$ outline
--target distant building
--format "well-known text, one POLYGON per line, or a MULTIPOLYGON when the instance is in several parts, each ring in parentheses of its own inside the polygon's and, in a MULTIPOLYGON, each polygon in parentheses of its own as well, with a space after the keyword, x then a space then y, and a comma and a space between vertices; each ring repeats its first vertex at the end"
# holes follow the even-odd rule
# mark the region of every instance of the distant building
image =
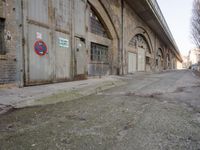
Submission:
POLYGON ((190 66, 191 65, 189 61, 189 56, 184 56, 182 57, 183 59, 182 67, 185 69, 188 69, 190 66))
POLYGON ((196 49, 198 48, 194 49, 193 49, 189 51, 189 53, 188 57, 190 65, 198 64, 200 61, 200 49, 196 49))
POLYGON ((138 71, 149 71, 154 72, 169 69, 176 69, 182 60, 180 53, 159 7, 156 0, 0 0, 0 83, 18 83, 19 86, 24 86, 48 83, 61 82, 84 78, 88 76, 95 76, 131 74, 138 71))

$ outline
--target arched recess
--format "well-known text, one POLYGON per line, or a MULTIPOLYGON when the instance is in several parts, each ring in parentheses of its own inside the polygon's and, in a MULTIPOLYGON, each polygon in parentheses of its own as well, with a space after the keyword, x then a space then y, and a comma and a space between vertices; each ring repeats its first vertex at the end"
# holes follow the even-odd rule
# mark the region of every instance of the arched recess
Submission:
POLYGON ((103 66, 101 62, 96 62, 91 59, 90 60, 88 67, 88 71, 89 75, 97 75, 99 74, 104 75, 111 74, 115 74, 117 73, 117 69, 119 65, 118 60, 118 47, 119 43, 118 38, 119 37, 113 24, 109 16, 106 11, 102 5, 99 1, 100 0, 88 0, 88 3, 92 11, 94 12, 98 19, 106 30, 108 37, 109 40, 106 40, 106 39, 94 34, 89 34, 88 39, 91 44, 91 47, 90 47, 92 50, 92 44, 101 44, 98 46, 104 46, 108 47, 108 51, 109 57, 108 65, 106 65, 105 64, 105 68, 103 66), (103 72, 104 73, 102 74, 98 72, 103 72), (106 68, 109 68, 106 70, 104 69, 106 68), (101 63, 101 65, 97 65, 100 64, 101 63), (102 67, 103 69, 103 71, 102 71, 102 67))
POLYGON ((158 70, 160 71, 164 69, 164 53, 162 49, 163 48, 158 48, 156 55, 156 65, 158 70))
POLYGON ((137 57, 133 59, 137 59, 137 64, 135 60, 130 61, 129 59, 131 59, 131 56, 129 56, 130 55, 132 55, 129 51, 128 55, 128 65, 129 71, 131 68, 131 66, 133 66, 132 68, 137 68, 137 71, 151 71, 152 67, 151 69, 152 53, 152 51, 150 47, 150 45, 147 39, 143 33, 142 35, 140 31, 139 33, 134 35, 131 39, 128 44, 128 46, 133 48, 134 49, 135 49, 137 57), (131 63, 131 62, 135 62, 132 64, 131 63))
POLYGON ((169 69, 170 69, 171 65, 171 60, 169 52, 166 56, 166 66, 167 64, 166 68, 169 69))
POLYGON ((90 4, 92 8, 101 20, 101 22, 104 26, 105 27, 107 28, 107 32, 109 33, 110 37, 112 40, 117 39, 119 38, 117 37, 119 37, 113 24, 112 21, 111 21, 109 16, 106 11, 102 5, 99 1, 100 0, 88 0, 89 5, 90 4))
POLYGON ((138 35, 142 35, 144 37, 148 44, 150 49, 150 52, 153 53, 153 47, 150 36, 149 35, 147 31, 142 27, 137 27, 133 30, 135 31, 131 34, 133 35, 128 38, 129 40, 127 41, 131 41, 134 36, 138 35))
POLYGON ((151 50, 148 42, 146 38, 141 34, 136 34, 129 42, 129 46, 134 47, 136 49, 141 48, 145 49, 145 51, 147 55, 151 55, 152 51, 151 50))

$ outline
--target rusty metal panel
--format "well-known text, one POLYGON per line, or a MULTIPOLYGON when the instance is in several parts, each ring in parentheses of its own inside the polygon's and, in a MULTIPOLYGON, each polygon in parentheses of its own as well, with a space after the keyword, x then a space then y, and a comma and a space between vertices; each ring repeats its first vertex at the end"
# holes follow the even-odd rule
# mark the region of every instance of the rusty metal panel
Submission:
POLYGON ((70 6, 71 1, 69 0, 57 0, 53 1, 54 3, 55 10, 55 14, 56 28, 59 29, 65 30, 69 31, 70 29, 70 23, 71 19, 70 14, 71 16, 70 12, 70 8, 71 4, 70 6))
POLYGON ((71 56, 70 35, 64 34, 65 33, 56 32, 56 49, 55 53, 56 53, 55 57, 56 73, 56 80, 59 80, 66 79, 70 78, 70 68, 71 56))
POLYGON ((88 67, 88 75, 91 76, 103 76, 111 74, 110 73, 110 69, 108 64, 100 63, 92 63, 94 64, 89 64, 88 67))
POLYGON ((29 72, 28 70, 29 76, 29 81, 32 82, 43 81, 52 80, 53 78, 53 61, 54 53, 52 47, 52 43, 51 39, 50 30, 48 29, 42 28, 35 25, 29 25, 28 28, 28 51, 28 58, 29 72), (39 32, 42 36, 42 40, 46 43, 48 50, 47 54, 43 56, 38 56, 34 50, 34 44, 37 40, 36 37, 36 33, 39 32))
POLYGON ((71 17, 71 0, 59 0, 55 1, 47 0, 24 0, 24 10, 23 8, 24 16, 24 46, 25 52, 24 50, 25 60, 25 69, 26 85, 48 83, 57 81, 66 80, 70 78, 71 66, 71 33, 70 29, 71 17), (35 52, 35 46, 34 46, 37 41, 43 41, 47 46, 48 50, 46 54, 41 56, 35 52))
POLYGON ((81 38, 76 38, 75 45, 75 53, 76 69, 76 75, 81 75, 85 74, 86 70, 87 59, 86 56, 86 47, 85 42, 80 39, 81 38))
POLYGON ((75 17, 75 34, 81 37, 84 37, 86 32, 85 30, 86 30, 85 24, 86 20, 86 4, 85 0, 76 0, 74 1, 75 17))
POLYGON ((49 1, 47 0, 28 0, 28 19, 43 23, 48 23, 49 17, 49 1))

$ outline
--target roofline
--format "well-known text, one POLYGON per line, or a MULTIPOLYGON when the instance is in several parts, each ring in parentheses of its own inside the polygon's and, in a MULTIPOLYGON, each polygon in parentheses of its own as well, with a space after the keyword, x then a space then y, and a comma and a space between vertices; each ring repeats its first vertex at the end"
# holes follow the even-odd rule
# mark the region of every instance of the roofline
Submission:
POLYGON ((156 0, 146 0, 148 4, 156 18, 162 28, 167 36, 167 37, 171 43, 173 48, 174 48, 175 52, 176 55, 178 59, 182 62, 183 60, 180 53, 179 49, 174 39, 172 34, 166 21, 158 4, 156 0))

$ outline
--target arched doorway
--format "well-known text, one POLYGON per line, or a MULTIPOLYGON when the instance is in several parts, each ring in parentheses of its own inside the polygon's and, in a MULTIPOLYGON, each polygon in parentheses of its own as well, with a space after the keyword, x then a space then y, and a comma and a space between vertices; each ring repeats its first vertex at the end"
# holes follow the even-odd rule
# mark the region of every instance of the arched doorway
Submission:
MULTIPOLYGON (((151 51, 148 43, 145 37, 142 34, 138 34, 134 36, 129 43, 129 46, 135 47, 133 48, 136 49, 137 55, 137 59, 136 64, 131 64, 129 63, 134 62, 129 60, 128 62, 128 66, 130 67, 127 68, 131 68, 130 66, 133 66, 133 68, 138 68, 137 69, 137 71, 150 71, 151 69, 150 65, 151 51), (134 66, 136 65, 136 67, 134 66)), ((132 58, 129 55, 128 59, 132 58)))

